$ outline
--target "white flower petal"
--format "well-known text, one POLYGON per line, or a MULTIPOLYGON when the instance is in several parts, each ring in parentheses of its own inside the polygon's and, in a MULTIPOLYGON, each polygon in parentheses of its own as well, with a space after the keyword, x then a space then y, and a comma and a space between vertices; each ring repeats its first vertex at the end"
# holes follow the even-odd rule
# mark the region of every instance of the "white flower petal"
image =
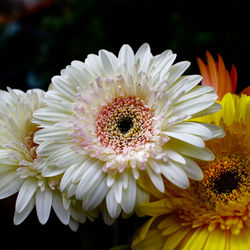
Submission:
POLYGON ((41 224, 45 224, 47 221, 49 217, 52 203, 52 193, 50 189, 49 188, 45 188, 44 192, 39 189, 37 190, 35 198, 36 208, 38 218, 41 224))
POLYGON ((106 204, 108 212, 111 218, 113 218, 113 219, 118 217, 121 210, 120 206, 116 201, 114 196, 114 192, 111 188, 107 194, 106 199, 106 204))
POLYGON ((18 194, 16 202, 16 211, 17 213, 21 213, 22 211, 27 205, 34 195, 37 189, 37 181, 33 179, 26 179, 23 184, 18 194))
POLYGON ((182 164, 186 164, 186 161, 184 157, 180 154, 175 151, 170 149, 166 147, 165 149, 164 147, 164 152, 166 153, 167 157, 174 161, 175 161, 182 164))
POLYGON ((77 187, 76 196, 77 199, 82 199, 88 191, 95 188, 98 180, 98 183, 100 179, 104 178, 103 173, 101 169, 101 165, 100 162, 92 160, 85 163, 87 164, 86 170, 82 175, 81 179, 77 187))
POLYGON ((123 190, 121 206, 125 213, 128 214, 132 212, 134 208, 135 204, 136 195, 136 191, 137 185, 135 179, 130 175, 129 174, 128 180, 128 184, 127 189, 125 189, 123 190))
POLYGON ((187 164, 184 167, 183 165, 183 169, 189 178, 190 178, 197 181, 201 181, 203 179, 203 175, 202 171, 199 166, 199 165, 189 158, 188 157, 184 157, 186 161, 187 164))
POLYGON ((105 182, 104 180, 101 180, 99 184, 93 193, 88 196, 85 202, 84 207, 87 211, 90 211, 94 209, 102 202, 108 191, 108 187, 105 182))
POLYGON ((176 124, 169 127, 168 130, 169 131, 173 132, 188 133, 199 136, 209 138, 213 138, 213 134, 214 135, 210 128, 205 123, 189 122, 181 122, 183 123, 176 124))
POLYGON ((74 89, 65 82, 65 80, 64 80, 58 76, 54 76, 51 81, 53 82, 53 86, 58 92, 62 93, 62 95, 66 97, 71 101, 76 101, 77 99, 75 94, 74 93, 74 89))
POLYGON ((65 210, 63 206, 62 198, 62 194, 58 192, 54 192, 53 195, 52 206, 57 216, 63 224, 67 225, 69 222, 70 218, 70 214, 69 210, 65 210))
POLYGON ((177 139, 188 143, 195 146, 202 148, 206 147, 205 146, 205 144, 202 139, 198 136, 197 136, 190 134, 186 133, 172 132, 166 131, 163 133, 169 136, 177 139))
MULTIPOLYGON (((177 100, 176 103, 182 102, 180 100, 183 95, 183 94, 188 92, 192 89, 201 81, 202 77, 199 75, 191 75, 189 76, 185 76, 181 78, 172 85, 168 90, 169 93, 168 96, 171 100, 177 100)), ((184 96, 186 96, 185 94, 184 96)))
POLYGON ((185 71, 190 65, 190 62, 186 61, 182 61, 182 62, 177 63, 172 66, 169 70, 169 74, 170 73, 167 79, 168 85, 171 86, 185 71))
MULTIPOLYGON (((101 65, 101 62, 100 57, 96 56, 98 55, 91 54, 89 55, 88 55, 85 61, 85 63, 91 71, 95 76, 103 75, 104 74, 103 69, 101 65)), ((72 64, 73 66, 78 67, 80 66, 77 66, 73 64, 72 64)), ((79 63, 83 64, 82 62, 79 63)), ((81 67, 83 67, 82 65, 81 67)))
POLYGON ((117 178, 113 186, 112 187, 114 194, 114 196, 116 200, 116 202, 120 204, 122 199, 122 179, 121 177, 117 177, 117 178))
MULTIPOLYGON (((20 188, 23 182, 23 180, 18 178, 14 178, 16 179, 13 179, 9 182, 5 184, 3 188, 0 188, 0 199, 3 199, 8 197, 14 194, 19 191, 20 188)), ((2 180, 0 180, 0 183, 2 183, 2 180)))
POLYGON ((210 130, 211 132, 210 136, 209 134, 208 136, 206 133, 205 138, 207 140, 215 138, 221 138, 225 136, 225 134, 222 128, 219 126, 212 124, 208 124, 202 123, 202 127, 203 126, 210 130))
POLYGON ((133 70, 135 62, 134 59, 135 61, 134 53, 132 49, 129 45, 123 45, 120 50, 119 53, 118 58, 121 63, 125 63, 127 67, 129 75, 130 74, 134 73, 133 72, 133 70))
POLYGON ((76 232, 77 231, 79 227, 79 223, 76 221, 72 219, 71 218, 68 224, 70 228, 73 232, 76 232))
POLYGON ((147 167, 146 169, 149 176, 149 177, 154 185, 159 191, 163 193, 165 189, 163 180, 162 179, 161 175, 156 173, 153 171, 152 171, 150 167, 147 167))
POLYGON ((70 133, 69 129, 66 129, 64 124, 58 124, 52 127, 45 128, 36 132, 34 140, 39 143, 45 140, 53 140, 56 138, 60 137, 62 142, 63 142, 66 140, 71 140, 70 133))
POLYGON ((136 53, 135 57, 136 61, 140 60, 140 68, 138 70, 146 73, 148 71, 150 63, 152 56, 152 55, 150 51, 150 46, 146 43, 140 47, 136 53))
POLYGON ((174 139, 173 139, 169 142, 168 147, 169 149, 175 150, 179 153, 184 155, 187 156, 198 159, 207 161, 211 161, 214 160, 214 154, 207 148, 200 148, 189 144, 181 141, 178 141, 174 139))
POLYGON ((77 172, 83 168, 83 166, 82 165, 78 166, 78 164, 74 164, 67 169, 66 170, 61 180, 60 185, 60 190, 61 188, 62 192, 65 192, 66 188, 67 190, 68 188, 72 183, 72 174, 73 176, 74 172, 77 172))
POLYGON ((27 217, 33 209, 35 205, 34 197, 32 197, 27 204, 23 210, 19 213, 16 211, 15 210, 14 219, 14 224, 17 225, 21 224, 27 217))
POLYGON ((185 189, 189 187, 189 182, 186 174, 182 168, 176 163, 172 162, 168 162, 166 165, 162 164, 161 169, 162 173, 169 181, 182 188, 185 189))
POLYGON ((186 115, 188 114, 191 115, 195 114, 213 105, 216 99, 216 95, 214 94, 205 94, 205 95, 197 97, 177 105, 174 110, 173 115, 177 116, 186 115))

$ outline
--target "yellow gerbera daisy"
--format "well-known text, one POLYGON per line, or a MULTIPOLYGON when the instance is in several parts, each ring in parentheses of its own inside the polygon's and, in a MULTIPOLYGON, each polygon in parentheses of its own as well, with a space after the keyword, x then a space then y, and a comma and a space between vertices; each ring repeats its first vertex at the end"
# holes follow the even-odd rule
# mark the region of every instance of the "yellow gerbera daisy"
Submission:
POLYGON ((250 249, 250 196, 249 192, 250 188, 250 114, 250 96, 243 95, 240 97, 236 95, 228 93, 223 98, 221 102, 223 109, 215 114, 210 115, 198 120, 206 122, 214 123, 223 127, 226 133, 225 138, 210 140, 206 145, 214 152, 216 157, 214 161, 205 163, 200 161, 199 165, 204 172, 204 179, 199 182, 192 181, 189 189, 184 190, 168 183, 168 189, 163 196, 147 182, 140 182, 144 187, 149 189, 158 200, 141 205, 141 212, 147 215, 153 216, 141 229, 137 234, 132 245, 132 249, 186 249, 190 250, 209 249, 230 250, 237 249, 250 249))

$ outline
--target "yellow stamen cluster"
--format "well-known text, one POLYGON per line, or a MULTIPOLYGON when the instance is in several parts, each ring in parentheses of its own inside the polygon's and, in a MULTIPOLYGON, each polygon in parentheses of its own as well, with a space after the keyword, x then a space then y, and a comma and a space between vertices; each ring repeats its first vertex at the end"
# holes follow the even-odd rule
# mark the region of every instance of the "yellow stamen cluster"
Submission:
POLYGON ((236 153, 217 155, 216 159, 209 163, 201 163, 200 166, 202 168, 204 175, 204 179, 200 182, 192 182, 190 188, 185 194, 185 207, 178 207, 179 216, 183 221, 182 226, 190 225, 194 228, 207 225, 209 231, 213 231, 218 226, 223 230, 230 230, 232 234, 239 234, 241 230, 244 226, 250 226, 250 182, 249 178, 250 174, 250 156, 243 154, 240 152, 234 152, 236 153))
POLYGON ((234 153, 230 155, 226 155, 222 156, 216 160, 207 164, 205 170, 203 166, 204 178, 201 182, 197 182, 193 183, 194 192, 197 196, 198 200, 203 204, 205 204, 209 207, 217 207, 224 204, 225 205, 232 201, 236 201, 240 197, 242 197, 245 193, 249 191, 250 185, 249 181, 250 169, 250 159, 246 156, 239 153, 234 153))

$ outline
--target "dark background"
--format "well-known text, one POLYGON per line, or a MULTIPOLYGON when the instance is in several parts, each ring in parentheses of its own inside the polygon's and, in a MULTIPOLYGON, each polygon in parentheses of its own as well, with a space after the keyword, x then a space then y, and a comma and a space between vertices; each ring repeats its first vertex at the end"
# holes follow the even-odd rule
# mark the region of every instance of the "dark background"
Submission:
MULTIPOLYGON (((89 53, 98 53, 98 50, 104 48, 117 54, 122 44, 129 43, 135 51, 146 41, 150 44, 153 54, 157 54, 169 48, 173 50, 178 56, 176 61, 187 60, 193 62, 188 73, 199 73, 196 61, 197 57, 205 58, 205 51, 209 50, 216 59, 217 53, 221 54, 229 70, 234 63, 238 71, 240 87, 248 85, 250 31, 249 26, 249 7, 240 1, 184 1, 177 0, 169 1, 146 0, 142 1, 132 0, 71 0, 57 1, 49 7, 45 7, 23 15, 15 21, 3 23, 0 27, 0 85, 3 90, 7 86, 25 89, 38 87, 46 90, 52 76, 59 74, 61 69, 75 59, 84 60, 89 53)), ((1 11, 1 2, 8 2, 8 0, 0 0, 0 13, 1 11)))
MULTIPOLYGON (((7 86, 24 90, 31 88, 41 88, 46 90, 50 82, 50 79, 73 60, 84 60, 89 53, 98 53, 98 49, 107 49, 117 54, 122 44, 127 43, 136 51, 145 42, 149 42, 153 54, 157 54, 171 48, 177 55, 177 61, 188 60, 192 63, 187 73, 195 74, 199 72, 196 60, 197 56, 205 59, 205 51, 209 50, 216 59, 217 53, 221 54, 229 70, 234 63, 238 72, 238 84, 237 93, 249 84, 249 47, 250 43, 249 12, 247 1, 198 1, 168 1, 146 0, 142 1, 122 0, 81 0, 55 1, 51 4, 31 11, 25 11, 12 6, 8 0, 0 0, 0 88, 5 90, 7 86)), ((7 249, 107 249, 116 245, 121 245, 129 242, 133 233, 143 220, 138 219, 134 216, 127 220, 119 220, 111 227, 105 226, 101 219, 93 223, 87 222, 75 233, 58 221, 53 213, 45 226, 40 225, 34 212, 19 226, 14 226, 12 220, 14 212, 14 199, 6 199, 0 202, 0 229, 2 244, 7 249)))

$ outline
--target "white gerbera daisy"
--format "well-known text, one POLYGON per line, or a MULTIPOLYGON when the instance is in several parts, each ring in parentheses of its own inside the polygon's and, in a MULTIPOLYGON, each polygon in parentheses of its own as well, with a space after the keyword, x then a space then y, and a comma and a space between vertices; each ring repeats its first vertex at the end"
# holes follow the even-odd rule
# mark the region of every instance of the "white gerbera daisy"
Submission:
POLYGON ((202 179, 203 175, 197 164, 191 159, 211 160, 215 157, 205 146, 204 141, 223 134, 221 129, 211 125, 187 121, 188 119, 217 111, 220 107, 215 102, 217 96, 211 87, 197 86, 201 79, 200 75, 180 76, 191 63, 183 62, 172 65, 176 56, 169 49, 158 56, 152 56, 149 45, 144 43, 135 55, 129 45, 124 45, 120 50, 118 57, 105 50, 100 50, 99 55, 89 55, 84 63, 79 61, 74 61, 62 71, 60 76, 53 77, 50 89, 45 95, 44 101, 46 106, 36 111, 34 115, 34 122, 44 129, 38 131, 35 135, 35 142, 39 144, 37 152, 47 159, 48 164, 44 166, 42 173, 46 176, 63 175, 60 188, 69 195, 75 195, 77 199, 83 200, 84 209, 91 210, 99 206, 103 212, 105 221, 110 223, 119 216, 122 209, 125 214, 131 214, 138 204, 148 201, 148 193, 139 187, 138 178, 149 178, 160 192, 164 192, 163 176, 182 188, 187 188, 189 184, 188 177, 197 180, 202 179))
POLYGON ((14 217, 14 224, 20 224, 27 217, 35 206, 38 218, 41 224, 45 224, 49 217, 52 206, 61 222, 70 226, 72 230, 76 230, 78 226, 78 222, 84 222, 85 216, 80 202, 74 199, 70 199, 59 190, 61 176, 43 177, 39 170, 45 162, 42 158, 37 156, 36 152, 37 144, 34 143, 33 138, 34 134, 38 129, 37 125, 32 122, 33 112, 41 106, 40 98, 44 96, 44 92, 40 90, 30 90, 25 93, 19 90, 14 90, 8 89, 9 92, 4 91, 0 91, 0 183, 0 198, 2 199, 10 196, 18 192, 14 217))

